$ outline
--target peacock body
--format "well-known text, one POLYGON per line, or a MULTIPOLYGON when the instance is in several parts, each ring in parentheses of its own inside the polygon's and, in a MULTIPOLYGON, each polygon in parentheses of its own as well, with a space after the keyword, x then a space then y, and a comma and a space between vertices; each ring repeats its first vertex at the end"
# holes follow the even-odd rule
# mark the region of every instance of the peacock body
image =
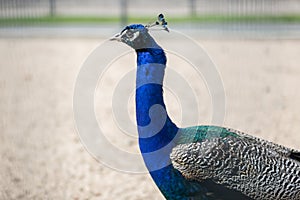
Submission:
POLYGON ((246 199, 269 200, 300 200, 300 152, 245 134, 235 130, 216 126, 199 126, 184 128, 178 128, 172 121, 167 113, 163 97, 163 80, 167 60, 164 51, 155 41, 148 32, 149 27, 139 24, 134 24, 126 27, 112 39, 123 42, 135 49, 137 56, 136 99, 136 117, 138 128, 140 149, 145 163, 154 181, 166 199, 175 200, 186 200, 190 199, 209 200, 215 199, 224 200, 246 199))

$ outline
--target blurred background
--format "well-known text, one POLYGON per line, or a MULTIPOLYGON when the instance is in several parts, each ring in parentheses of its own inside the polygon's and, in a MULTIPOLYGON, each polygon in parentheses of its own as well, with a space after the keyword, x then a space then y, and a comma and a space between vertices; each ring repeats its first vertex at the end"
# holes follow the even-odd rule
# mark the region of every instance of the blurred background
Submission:
POLYGON ((115 29, 133 22, 146 23, 152 22, 155 15, 162 12, 167 16, 172 28, 181 29, 188 31, 197 31, 197 34, 208 35, 238 34, 247 35, 251 34, 260 36, 264 34, 279 36, 286 35, 293 37, 299 36, 300 7, 299 0, 211 0, 176 0, 172 3, 166 1, 126 0, 92 0, 82 1, 76 0, 72 1, 68 0, 1 0, 0 18, 1 34, 33 35, 38 36, 42 34, 47 35, 90 36, 106 36, 110 29, 115 29), (28 32, 16 34, 14 29, 21 27, 28 32))
MULTIPOLYGON (((0 199, 154 199, 163 199, 148 174, 136 174, 121 172, 105 166, 93 158, 84 147, 79 138, 73 116, 73 94, 76 78, 84 61, 94 49, 129 23, 153 23, 158 13, 164 13, 171 29, 178 31, 190 37, 205 50, 216 66, 222 79, 226 97, 226 115, 222 126, 231 127, 248 133, 289 147, 300 149, 299 125, 300 117, 300 95, 297 90, 300 80, 300 0, 173 0, 172 2, 159 0, 85 0, 0 0, 0 156, 0 199)), ((187 64, 179 56, 168 54, 169 68, 181 74, 189 83, 199 98, 197 101, 202 124, 210 124, 213 111, 211 105, 211 97, 205 85, 205 77, 195 77, 187 64)), ((138 153, 137 138, 120 133, 111 119, 111 99, 95 95, 95 111, 99 121, 106 122, 107 135, 113 145, 132 153, 138 153)), ((96 94, 112 95, 121 75, 135 66, 135 56, 132 52, 114 64, 105 76, 104 86, 97 89, 96 94)), ((181 107, 174 93, 166 92, 167 107, 176 123, 183 126, 188 124, 181 124, 181 109, 195 109, 181 107)), ((134 97, 128 100, 128 110, 134 122, 134 97)), ((171 38, 172 45, 180 45, 185 49, 184 42, 171 38)), ((166 39, 168 33, 161 33, 166 39)), ((134 89, 134 79, 131 85, 134 89)), ((112 50, 116 44, 112 43, 112 50)))

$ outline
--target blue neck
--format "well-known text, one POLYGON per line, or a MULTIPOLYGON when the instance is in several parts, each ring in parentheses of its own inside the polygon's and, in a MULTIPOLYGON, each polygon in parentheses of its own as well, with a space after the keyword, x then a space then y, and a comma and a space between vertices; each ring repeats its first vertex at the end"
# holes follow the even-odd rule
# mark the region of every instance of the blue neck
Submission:
POLYGON ((155 151, 165 146, 173 139, 177 132, 178 128, 171 120, 166 111, 166 107, 164 103, 163 94, 163 81, 166 62, 165 52, 157 45, 151 45, 155 47, 136 50, 137 56, 137 64, 136 91, 136 116, 138 128, 140 148, 142 153, 147 153, 155 151))
POLYGON ((148 48, 136 50, 137 54, 137 66, 138 64, 136 82, 136 115, 139 137, 139 144, 142 155, 146 165, 153 179, 166 198, 177 199, 181 199, 185 200, 184 195, 188 191, 192 193, 200 189, 189 182, 176 170, 172 167, 169 157, 173 147, 175 146, 174 142, 172 141, 177 133, 178 128, 171 120, 166 111, 163 96, 163 81, 166 63, 166 59, 164 51, 158 46, 155 48, 148 48))

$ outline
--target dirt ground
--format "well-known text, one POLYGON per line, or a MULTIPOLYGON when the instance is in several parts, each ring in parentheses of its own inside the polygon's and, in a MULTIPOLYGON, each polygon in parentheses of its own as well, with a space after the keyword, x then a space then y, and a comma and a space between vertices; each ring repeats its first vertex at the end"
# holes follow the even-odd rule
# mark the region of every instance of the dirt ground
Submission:
MULTIPOLYGON (((28 38, 24 39, 0 39, 0 108, 1 112, 0 125, 0 199, 137 199, 164 199, 161 195, 148 174, 139 174, 125 173, 109 168, 98 162, 88 153, 80 141, 76 129, 72 106, 74 85, 82 63, 92 50, 102 41, 101 39, 65 38, 28 38)), ((224 85, 226 97, 226 115, 223 125, 230 127, 294 148, 300 149, 300 139, 299 135, 300 127, 300 92, 298 91, 300 83, 300 40, 203 40, 196 40, 203 46, 216 65, 224 85)), ((198 94, 204 93, 199 104, 199 108, 203 125, 210 122, 212 112, 209 97, 200 85, 197 90, 197 80, 190 78, 188 80, 198 94)), ((138 152, 136 138, 120 139, 119 134, 111 134, 110 139, 117 145, 123 146, 131 151, 138 152)), ((176 122, 180 122, 180 109, 170 93, 169 98, 167 93, 167 106, 176 122)), ((100 106, 104 104, 109 111, 110 102, 102 103, 96 107, 100 120, 105 120, 100 106)), ((186 73, 179 65, 180 61, 170 65, 179 72, 186 73)), ((117 82, 118 76, 112 76, 111 80, 117 82)), ((129 57, 129 62, 134 63, 134 57, 129 57)), ((118 74, 118 67, 111 73, 118 74)), ((124 60, 120 65, 128 65, 124 60)), ((133 117, 132 107, 128 106, 133 117)), ((103 94, 111 92, 102 90, 103 94)))

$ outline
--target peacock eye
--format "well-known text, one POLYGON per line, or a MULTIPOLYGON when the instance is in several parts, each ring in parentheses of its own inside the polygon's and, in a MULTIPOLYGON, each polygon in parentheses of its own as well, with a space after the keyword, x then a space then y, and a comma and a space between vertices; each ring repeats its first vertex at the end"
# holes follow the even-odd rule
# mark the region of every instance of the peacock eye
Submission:
POLYGON ((126 35, 128 38, 132 38, 134 34, 133 35, 133 31, 129 29, 129 30, 126 31, 126 35))

